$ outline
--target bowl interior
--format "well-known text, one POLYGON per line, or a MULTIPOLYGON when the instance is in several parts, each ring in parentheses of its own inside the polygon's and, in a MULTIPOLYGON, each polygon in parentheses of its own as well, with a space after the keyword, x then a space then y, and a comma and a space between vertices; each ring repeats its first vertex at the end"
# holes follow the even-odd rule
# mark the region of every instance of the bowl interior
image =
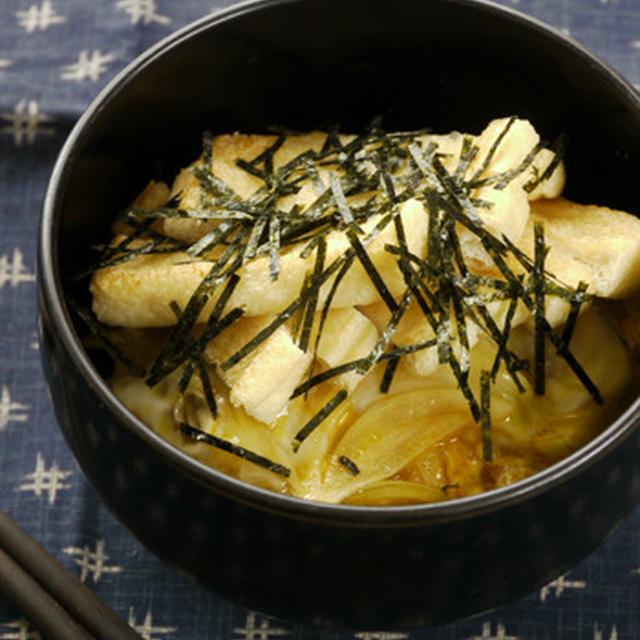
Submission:
POLYGON ((534 21, 487 3, 470 0, 352 0, 282 0, 243 4, 194 24, 136 61, 101 94, 74 131, 61 159, 64 164, 53 192, 53 257, 61 276, 61 293, 87 297, 85 281, 80 288, 65 281, 93 258, 88 248, 105 240, 115 213, 123 208, 150 178, 170 178, 199 153, 202 132, 260 132, 275 124, 302 131, 340 123, 343 131, 360 131, 377 115, 388 130, 430 127, 437 131, 480 131, 491 118, 515 114, 529 119, 550 143, 561 133, 569 136, 567 196, 637 212, 635 180, 640 142, 640 108, 634 91, 580 47, 534 21))

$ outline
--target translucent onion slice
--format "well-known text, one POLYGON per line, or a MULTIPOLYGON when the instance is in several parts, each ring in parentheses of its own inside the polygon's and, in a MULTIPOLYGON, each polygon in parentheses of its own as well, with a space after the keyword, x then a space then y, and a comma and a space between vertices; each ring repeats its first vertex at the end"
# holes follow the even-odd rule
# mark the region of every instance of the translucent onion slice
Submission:
POLYGON ((315 487, 309 486, 305 497, 328 502, 339 502, 356 491, 391 477, 426 449, 452 434, 472 419, 465 400, 456 388, 444 388, 429 394, 420 391, 397 395, 375 404, 363 413, 347 430, 337 443, 322 482, 315 487), (355 474, 339 461, 343 456, 352 462, 359 471, 355 474))
POLYGON ((335 389, 324 390, 314 389, 306 399, 302 396, 290 401, 287 414, 281 417, 273 428, 273 436, 291 452, 290 458, 293 471, 290 481, 292 493, 302 496, 321 485, 331 458, 331 453, 348 425, 356 418, 348 399, 342 403, 318 425, 318 426, 300 445, 297 451, 293 453, 294 436, 306 422, 312 418, 335 393, 335 389))
POLYGON ((372 484, 351 494, 343 500, 344 504, 368 506, 379 506, 421 504, 428 502, 435 502, 444 500, 446 496, 441 489, 414 482, 397 480, 387 480, 372 484))

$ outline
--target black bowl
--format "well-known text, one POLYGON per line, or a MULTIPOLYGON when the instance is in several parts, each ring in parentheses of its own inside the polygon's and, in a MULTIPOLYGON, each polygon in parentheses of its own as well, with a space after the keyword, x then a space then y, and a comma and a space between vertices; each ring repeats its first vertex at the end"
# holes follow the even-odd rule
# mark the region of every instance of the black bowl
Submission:
POLYGON ((481 611, 531 591, 567 570, 599 544, 640 499, 640 401, 636 400, 598 437, 574 455, 531 478, 485 495, 431 505, 382 508, 326 505, 285 497, 249 486, 201 465, 157 436, 116 400, 82 346, 67 300, 78 293, 68 279, 90 260, 88 247, 107 238, 110 221, 151 176, 169 176, 199 153, 201 132, 257 131, 275 123, 302 130, 341 122, 345 130, 359 130, 381 114, 387 129, 479 130, 493 117, 514 114, 531 119, 545 137, 570 136, 568 196, 637 212, 636 172, 640 155, 640 102, 634 90, 588 51, 544 25, 491 3, 469 0, 268 0, 239 5, 204 19, 172 35, 133 62, 97 98, 77 124, 60 155, 47 192, 40 237, 39 277, 44 368, 61 429, 85 473, 119 519, 152 551, 226 595, 261 611, 310 623, 357 627, 401 627, 439 622, 481 611))

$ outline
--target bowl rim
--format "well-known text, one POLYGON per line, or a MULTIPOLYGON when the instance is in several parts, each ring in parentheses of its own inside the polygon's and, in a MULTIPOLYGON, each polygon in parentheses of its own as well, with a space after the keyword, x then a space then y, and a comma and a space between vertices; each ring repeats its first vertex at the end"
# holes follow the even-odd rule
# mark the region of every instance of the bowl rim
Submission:
MULTIPOLYGON (((206 465, 164 439, 131 412, 117 399, 86 354, 73 327, 63 292, 54 243, 59 222, 59 208, 67 176, 72 169, 78 143, 82 143, 87 127, 99 113, 103 105, 115 96, 141 72, 168 51, 204 31, 215 28, 247 13, 282 5, 304 4, 315 0, 245 0, 204 16, 170 33, 136 57, 111 79, 89 104, 72 129, 59 153, 46 189, 40 222, 38 249, 38 285, 46 311, 68 356, 100 400, 126 429, 153 449, 160 458, 214 491, 254 507, 292 517, 347 526, 404 526, 426 522, 453 521, 473 517, 497 509, 502 509, 538 495, 572 478, 595 463, 630 436, 640 425, 640 397, 636 398, 614 422, 577 451, 545 469, 513 484, 476 495, 434 503, 391 506, 363 506, 323 503, 281 494, 246 483, 206 465)), ((589 49, 558 29, 531 16, 488 0, 438 0, 488 11, 500 18, 517 22, 524 28, 531 28, 583 58, 635 105, 640 121, 640 95, 626 79, 589 49)))

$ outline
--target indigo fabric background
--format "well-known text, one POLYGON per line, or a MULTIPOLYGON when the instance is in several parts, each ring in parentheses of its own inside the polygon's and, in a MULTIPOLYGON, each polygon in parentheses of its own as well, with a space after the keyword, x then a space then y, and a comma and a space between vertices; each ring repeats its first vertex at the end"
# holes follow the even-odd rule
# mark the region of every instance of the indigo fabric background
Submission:
MULTIPOLYGON (((640 640, 640 507, 595 553, 562 577, 525 598, 486 614, 440 627, 399 632, 392 630, 343 633, 303 628, 244 609, 203 588, 149 554, 106 510, 79 470, 56 425, 40 370, 36 325, 35 258, 39 211, 48 177, 59 149, 78 116, 109 79, 139 53, 172 31, 201 16, 232 4, 234 0, 0 0, 0 509, 5 510, 148 640, 272 640, 286 637, 295 640, 536 640, 640 640)), ((502 4, 543 19, 591 48, 637 86, 640 82, 640 0, 502 0, 502 4)), ((8 604, 0 598, 0 639, 37 639, 41 636, 8 604)))

